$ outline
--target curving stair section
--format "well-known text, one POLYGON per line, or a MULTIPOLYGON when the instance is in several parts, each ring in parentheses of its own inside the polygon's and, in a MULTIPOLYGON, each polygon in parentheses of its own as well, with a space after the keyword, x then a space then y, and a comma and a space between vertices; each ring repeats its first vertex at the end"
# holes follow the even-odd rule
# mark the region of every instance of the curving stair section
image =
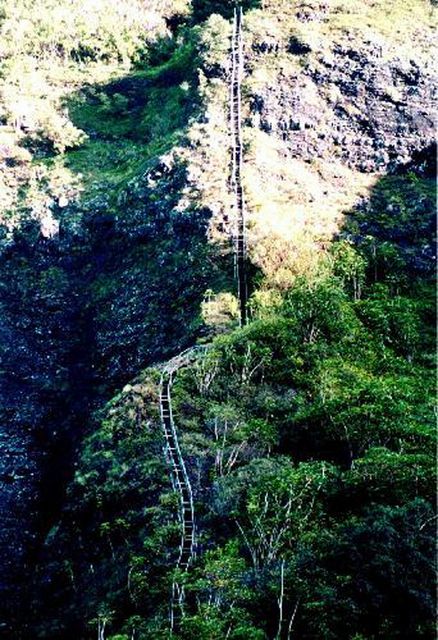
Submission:
MULTIPOLYGON (((187 572, 196 555, 196 529, 194 504, 192 487, 180 446, 173 415, 171 390, 174 376, 180 368, 188 365, 199 353, 203 347, 196 347, 183 352, 167 363, 162 371, 159 396, 161 423, 165 440, 165 454, 170 468, 172 485, 179 496, 179 516, 181 535, 179 553, 175 568, 183 572, 187 572)), ((184 586, 177 578, 173 581, 170 611, 170 626, 172 631, 177 625, 178 619, 184 615, 184 586)))

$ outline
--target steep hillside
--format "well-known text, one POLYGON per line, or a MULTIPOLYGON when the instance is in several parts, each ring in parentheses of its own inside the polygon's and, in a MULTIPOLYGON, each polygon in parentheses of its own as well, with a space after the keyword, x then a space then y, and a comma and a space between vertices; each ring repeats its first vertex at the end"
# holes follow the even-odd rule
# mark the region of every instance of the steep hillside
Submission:
POLYGON ((0 12, 0 289, 1 418, 0 437, 0 638, 139 640, 169 638, 211 640, 433 638, 433 569, 434 478, 433 433, 435 187, 433 38, 436 9, 429 0, 244 1, 243 182, 247 212, 250 323, 240 329, 233 249, 236 220, 231 191, 229 101, 233 2, 138 0, 83 2, 4 2, 0 12), (178 495, 166 460, 160 412, 160 375, 169 358, 196 344, 205 346, 172 376, 173 416, 195 501, 197 553, 187 572, 175 570, 179 545, 178 495), (184 585, 185 599, 170 633, 169 608, 173 584, 184 585))

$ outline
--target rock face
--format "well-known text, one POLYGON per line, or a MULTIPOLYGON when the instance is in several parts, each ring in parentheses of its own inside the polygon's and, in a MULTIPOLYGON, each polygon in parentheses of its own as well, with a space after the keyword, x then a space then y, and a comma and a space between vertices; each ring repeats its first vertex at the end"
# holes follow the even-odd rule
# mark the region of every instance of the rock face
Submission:
POLYGON ((35 546, 37 535, 38 506, 40 472, 42 465, 41 449, 30 433, 22 433, 11 425, 3 423, 0 429, 0 517, 1 524, 0 535, 0 565, 1 569, 0 594, 0 637, 11 637, 10 620, 19 617, 24 597, 23 581, 30 578, 31 551, 35 546))
POLYGON ((75 447, 82 437, 91 413, 141 369, 182 349, 198 330, 197 315, 207 282, 208 254, 205 244, 208 212, 193 210, 182 215, 177 209, 180 192, 186 181, 185 168, 159 163, 155 170, 135 179, 119 200, 124 215, 116 216, 96 206, 76 212, 76 224, 64 223, 56 237, 46 238, 37 221, 17 230, 14 237, 0 250, 0 286, 2 291, 0 325, 0 506, 0 637, 28 637, 22 612, 29 610, 31 596, 27 593, 32 571, 38 562, 38 551, 59 516, 67 483, 72 478, 75 447))
MULTIPOLYGON (((50 523, 48 504, 57 504, 62 499, 63 485, 69 468, 68 457, 73 439, 66 435, 72 433, 78 409, 71 400, 78 390, 77 381, 73 380, 77 358, 71 354, 78 348, 77 334, 73 327, 79 328, 77 302, 63 262, 65 257, 58 244, 47 241, 40 235, 39 224, 35 224, 17 234, 14 243, 3 250, 0 256, 0 268, 2 291, 0 331, 0 355, 2 364, 0 379, 0 494, 1 535, 0 622, 6 625, 21 618, 39 541, 50 523), (60 462, 53 463, 56 450, 60 462)), ((5 625, 0 632, 11 638, 12 630, 5 625)))
MULTIPOLYGON (((407 62, 399 58, 385 59, 384 43, 366 42, 357 47, 354 42, 336 43, 330 52, 317 54, 301 72, 288 75, 283 71, 277 83, 252 96, 251 121, 268 133, 274 133, 284 141, 291 156, 311 162, 317 158, 325 160, 332 158, 362 172, 390 171, 400 164, 407 164, 416 152, 429 145, 434 138, 433 110, 434 98, 434 78, 429 69, 413 60, 407 62)), ((306 53, 301 43, 291 49, 295 55, 306 53)))

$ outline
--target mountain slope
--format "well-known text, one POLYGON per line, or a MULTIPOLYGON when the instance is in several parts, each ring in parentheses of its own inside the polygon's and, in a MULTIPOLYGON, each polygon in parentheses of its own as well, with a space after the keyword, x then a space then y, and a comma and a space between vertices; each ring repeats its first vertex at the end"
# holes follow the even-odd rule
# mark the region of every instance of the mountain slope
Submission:
POLYGON ((5 637, 80 638, 168 638, 168 602, 179 541, 177 502, 166 465, 158 409, 159 363, 198 341, 212 345, 196 363, 178 372, 172 389, 175 419, 195 494, 199 544, 197 561, 185 577, 186 614, 173 637, 226 638, 397 638, 432 638, 433 578, 430 570, 434 465, 432 435, 434 167, 431 50, 434 7, 424 0, 360 3, 246 2, 245 8, 244 184, 247 203, 251 290, 249 326, 239 330, 231 237, 235 224, 229 187, 230 144, 228 115, 229 48, 233 2, 159 3, 91 4, 84 18, 78 3, 54 5, 44 0, 29 13, 26 3, 6 4, 1 19, 5 63, 1 86, 3 210, 0 267, 2 290, 2 425, 1 434, 2 596, 0 631, 5 637), (18 24, 24 37, 13 39, 18 24))

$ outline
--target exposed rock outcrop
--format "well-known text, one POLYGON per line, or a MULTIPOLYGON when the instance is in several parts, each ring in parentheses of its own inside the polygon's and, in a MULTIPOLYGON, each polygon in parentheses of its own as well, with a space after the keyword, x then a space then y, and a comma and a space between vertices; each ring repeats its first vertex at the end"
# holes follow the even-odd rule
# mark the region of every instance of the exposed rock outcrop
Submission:
MULTIPOLYGON (((434 76, 428 67, 414 60, 407 61, 394 57, 388 60, 384 50, 384 43, 346 41, 334 44, 332 51, 315 53, 299 72, 281 73, 276 83, 252 95, 250 122, 267 132, 277 135, 284 141, 291 156, 310 162, 318 158, 328 161, 332 158, 362 172, 391 171, 398 165, 408 163, 416 152, 429 144, 434 138, 434 76)), ((297 43, 292 49, 293 54, 305 55, 304 44, 297 43)))

